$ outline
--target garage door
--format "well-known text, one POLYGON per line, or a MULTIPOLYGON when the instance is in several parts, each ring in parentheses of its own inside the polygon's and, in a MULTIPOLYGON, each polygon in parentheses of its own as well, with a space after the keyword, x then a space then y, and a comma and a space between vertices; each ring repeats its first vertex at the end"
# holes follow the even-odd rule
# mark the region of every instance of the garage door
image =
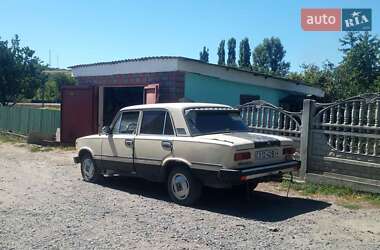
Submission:
POLYGON ((97 133, 97 120, 98 92, 96 87, 90 86, 66 86, 62 88, 61 119, 61 141, 64 143, 74 143, 76 138, 92 134, 97 133))

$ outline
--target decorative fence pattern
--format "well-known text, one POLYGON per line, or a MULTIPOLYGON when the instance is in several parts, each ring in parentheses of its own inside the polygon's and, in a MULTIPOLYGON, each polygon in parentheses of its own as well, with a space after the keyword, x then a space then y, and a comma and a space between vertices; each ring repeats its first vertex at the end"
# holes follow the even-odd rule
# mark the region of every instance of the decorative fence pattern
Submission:
POLYGON ((374 157, 380 157, 379 143, 380 137, 380 95, 369 94, 348 99, 348 100, 326 105, 321 105, 321 110, 314 116, 314 125, 313 129, 326 135, 328 139, 328 144, 336 153, 340 152, 345 154, 365 156, 370 160, 374 157))
POLYGON ((291 138, 299 144, 300 140, 301 132, 301 122, 302 112, 290 112, 282 109, 262 100, 256 100, 258 101, 253 101, 240 106, 239 107, 243 119, 250 129, 255 132, 271 134, 285 136, 291 138))
POLYGON ((348 186, 357 190, 368 191, 380 193, 380 94, 367 94, 332 103, 318 103, 313 100, 304 100, 303 110, 299 113, 289 112, 264 101, 256 101, 248 103, 239 107, 243 119, 250 128, 256 132, 286 136, 292 138, 297 143, 300 154, 301 166, 299 177, 311 182, 325 183, 348 186))
POLYGON ((310 128, 308 132, 308 147, 306 160, 307 172, 307 176, 312 181, 322 181, 330 183, 338 183, 350 186, 355 189, 380 193, 380 94, 367 94, 328 104, 323 104, 312 102, 308 113, 310 118, 310 128))
POLYGON ((37 109, 22 107, 8 107, 0 106, 0 131, 8 131, 24 135, 27 135, 33 132, 40 133, 46 135, 55 135, 56 131, 60 126, 60 110, 51 110, 37 109))

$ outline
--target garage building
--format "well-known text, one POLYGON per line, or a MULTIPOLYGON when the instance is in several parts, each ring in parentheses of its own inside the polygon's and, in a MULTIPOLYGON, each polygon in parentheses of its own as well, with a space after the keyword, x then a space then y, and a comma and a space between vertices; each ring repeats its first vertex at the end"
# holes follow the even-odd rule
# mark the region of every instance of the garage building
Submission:
POLYGON ((147 58, 132 59, 117 61, 78 65, 70 67, 79 86, 65 87, 62 92, 61 123, 61 140, 68 143, 72 142, 78 137, 98 132, 102 126, 110 124, 114 115, 122 107, 138 104, 149 103, 158 103, 188 101, 220 103, 235 106, 254 100, 263 99, 275 105, 280 105, 295 109, 299 108, 299 102, 307 95, 322 97, 325 93, 320 89, 287 79, 259 73, 246 71, 230 67, 206 63, 193 59, 181 57, 145 57, 147 58))

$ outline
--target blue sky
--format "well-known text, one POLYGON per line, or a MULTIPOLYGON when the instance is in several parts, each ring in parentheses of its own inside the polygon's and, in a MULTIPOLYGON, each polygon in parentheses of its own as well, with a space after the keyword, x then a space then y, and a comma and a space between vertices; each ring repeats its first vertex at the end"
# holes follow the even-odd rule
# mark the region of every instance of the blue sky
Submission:
POLYGON ((372 8, 372 33, 380 35, 380 2, 375 0, 371 1, 278 1, 270 0, 254 1, 210 0, 184 1, 144 0, 134 1, 112 0, 103 1, 91 0, 40 1, 2 0, 0 20, 1 26, 0 33, 1 39, 9 39, 18 33, 24 45, 30 46, 43 61, 48 62, 50 48, 52 56, 52 66, 57 67, 57 55, 59 59, 59 67, 65 67, 77 64, 150 56, 173 55, 198 58, 199 52, 204 45, 210 49, 210 62, 215 63, 218 43, 223 39, 234 37, 239 41, 247 36, 254 47, 266 37, 276 36, 281 39, 287 52, 286 59, 291 62, 292 70, 298 70, 301 63, 320 63, 326 59, 336 63, 341 59, 341 54, 338 50, 338 40, 345 33, 339 32, 306 32, 301 29, 300 20, 300 8, 372 8))

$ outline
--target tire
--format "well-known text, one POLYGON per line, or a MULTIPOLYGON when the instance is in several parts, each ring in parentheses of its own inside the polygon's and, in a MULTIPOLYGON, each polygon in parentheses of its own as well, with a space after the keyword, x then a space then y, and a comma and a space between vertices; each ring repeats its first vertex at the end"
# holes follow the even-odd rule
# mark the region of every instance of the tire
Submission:
POLYGON ((95 163, 93 159, 90 154, 85 154, 85 155, 81 157, 81 172, 83 180, 87 182, 96 183, 101 181, 104 177, 100 172, 95 163))
POLYGON ((188 168, 184 167, 174 167, 170 172, 168 176, 167 183, 168 192, 172 200, 176 203, 181 205, 188 206, 192 205, 196 203, 200 197, 202 192, 202 185, 200 181, 193 176, 188 168))

